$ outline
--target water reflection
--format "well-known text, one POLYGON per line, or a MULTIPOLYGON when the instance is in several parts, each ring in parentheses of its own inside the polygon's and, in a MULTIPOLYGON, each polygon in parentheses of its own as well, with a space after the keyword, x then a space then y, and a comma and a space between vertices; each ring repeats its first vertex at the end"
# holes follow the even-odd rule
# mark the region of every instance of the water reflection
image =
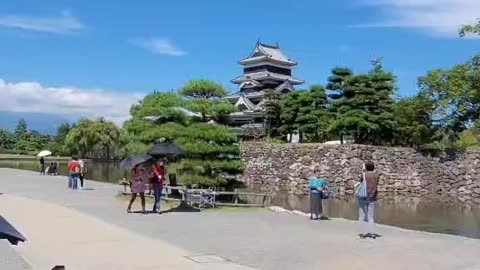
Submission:
MULTIPOLYGON (((452 234, 475 238, 480 238, 480 208, 469 208, 459 204, 447 203, 444 198, 428 197, 419 197, 397 196, 395 197, 388 197, 380 199, 376 206, 377 220, 378 223, 396 226, 408 229, 419 230, 440 233, 452 234)), ((330 199, 324 201, 324 208, 328 216, 333 217, 339 217, 354 220, 358 219, 358 209, 354 197, 346 197, 341 199, 330 199)), ((272 203, 291 210, 299 210, 305 212, 309 212, 309 196, 302 196, 290 195, 286 192, 280 192, 272 199, 272 203)))

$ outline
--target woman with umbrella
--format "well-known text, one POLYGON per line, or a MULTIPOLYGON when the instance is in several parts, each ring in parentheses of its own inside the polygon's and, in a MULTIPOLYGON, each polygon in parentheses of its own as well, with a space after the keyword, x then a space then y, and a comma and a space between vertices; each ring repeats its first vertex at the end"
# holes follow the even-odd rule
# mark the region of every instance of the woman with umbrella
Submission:
POLYGON ((50 151, 46 150, 42 151, 36 156, 40 157, 40 173, 43 175, 45 175, 45 160, 44 158, 52 154, 50 151))
POLYGON ((142 213, 146 213, 145 208, 145 193, 147 180, 148 176, 143 166, 146 161, 151 158, 147 156, 135 156, 126 159, 122 163, 123 167, 131 168, 131 192, 132 192, 130 201, 127 208, 127 212, 131 214, 131 206, 135 201, 138 195, 140 196, 141 200, 142 209, 142 213))

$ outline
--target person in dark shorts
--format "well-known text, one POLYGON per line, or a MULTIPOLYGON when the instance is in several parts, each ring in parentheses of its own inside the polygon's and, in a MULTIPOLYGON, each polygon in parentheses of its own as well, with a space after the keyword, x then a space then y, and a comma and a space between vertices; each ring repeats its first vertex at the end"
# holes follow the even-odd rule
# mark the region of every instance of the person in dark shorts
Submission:
POLYGON ((45 175, 45 162, 44 157, 41 157, 40 160, 40 171, 41 175, 45 175))

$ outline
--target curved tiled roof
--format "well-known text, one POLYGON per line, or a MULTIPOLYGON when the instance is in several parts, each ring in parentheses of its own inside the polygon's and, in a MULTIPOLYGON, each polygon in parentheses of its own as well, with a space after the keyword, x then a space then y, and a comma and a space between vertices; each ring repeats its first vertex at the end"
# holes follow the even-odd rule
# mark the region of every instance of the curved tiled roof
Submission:
POLYGON ((243 74, 230 82, 238 84, 248 81, 253 80, 260 81, 266 79, 271 79, 283 81, 288 80, 292 84, 301 84, 305 81, 299 79, 292 76, 265 71, 259 71, 261 72, 257 72, 245 74, 243 74))
POLYGON ((239 61, 241 64, 245 64, 265 60, 271 60, 288 65, 297 65, 297 62, 291 59, 287 56, 283 52, 278 45, 276 46, 269 45, 257 42, 256 47, 249 56, 239 61))

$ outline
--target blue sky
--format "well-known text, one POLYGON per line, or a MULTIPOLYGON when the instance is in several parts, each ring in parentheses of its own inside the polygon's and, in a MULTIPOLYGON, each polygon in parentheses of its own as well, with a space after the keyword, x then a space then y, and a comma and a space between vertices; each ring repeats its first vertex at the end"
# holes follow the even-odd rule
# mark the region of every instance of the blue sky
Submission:
POLYGON ((126 117, 130 105, 143 95, 153 90, 168 90, 178 88, 191 78, 206 78, 220 82, 233 92, 236 86, 228 82, 242 72, 237 60, 249 54, 258 39, 266 43, 278 43, 287 55, 300 63, 294 75, 307 81, 306 86, 325 82, 333 66, 351 66, 357 72, 367 72, 370 67, 370 59, 383 56, 385 68, 392 71, 398 76, 399 95, 415 94, 417 77, 430 69, 446 67, 463 62, 480 50, 480 41, 475 39, 459 39, 456 32, 461 24, 473 21, 480 13, 480 0, 359 0, 313 1, 268 0, 258 1, 193 0, 159 1, 152 0, 132 1, 15 0, 0 2, 0 98, 11 100, 8 105, 3 104, 0 111, 23 112, 42 112, 71 117, 104 115, 118 122, 126 117))

